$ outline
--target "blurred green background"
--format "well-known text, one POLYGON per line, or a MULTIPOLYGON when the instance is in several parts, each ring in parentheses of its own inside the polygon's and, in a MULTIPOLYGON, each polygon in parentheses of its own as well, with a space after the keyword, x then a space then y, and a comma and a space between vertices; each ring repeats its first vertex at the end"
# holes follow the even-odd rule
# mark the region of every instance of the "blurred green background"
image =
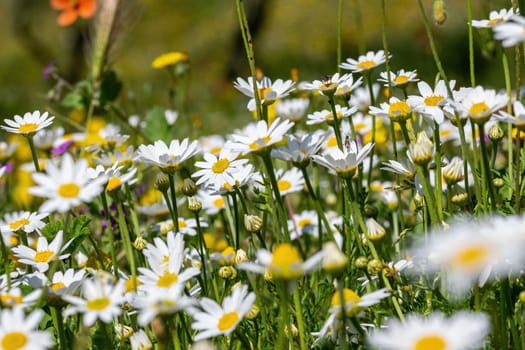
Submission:
MULTIPOLYGON (((200 115, 206 132, 227 132, 247 121, 245 106, 248 99, 233 89, 232 79, 237 75, 247 77, 249 70, 242 50, 236 55, 238 40, 238 23, 236 15, 235 1, 173 0, 121 0, 121 14, 109 61, 123 82, 122 98, 126 113, 144 115, 145 111, 155 106, 168 107, 167 89, 169 78, 165 71, 151 69, 151 62, 159 54, 170 51, 187 51, 191 62, 191 73, 189 89, 189 113, 200 115)), ((45 109, 48 104, 46 97, 52 82, 42 79, 42 72, 47 63, 54 62, 63 76, 74 81, 86 77, 93 20, 80 20, 71 27, 61 28, 56 23, 57 11, 53 10, 47 0, 1 0, 0 11, 4 20, 0 21, 0 40, 2 47, 0 58, 0 113, 4 118, 36 109, 45 109)), ((298 68, 301 80, 311 80, 336 71, 337 0, 245 0, 248 6, 261 6, 254 11, 259 22, 254 34, 256 64, 270 79, 289 78, 291 68, 298 68)), ((392 69, 417 69, 421 79, 434 81, 436 71, 430 52, 416 0, 387 1, 387 24, 389 48, 393 56, 392 69)), ((466 0, 446 0, 448 18, 444 25, 433 27, 445 69, 450 79, 456 79, 461 84, 468 84, 468 53, 466 0)), ((348 57, 358 58, 359 41, 368 49, 376 51, 382 48, 380 0, 344 0, 343 60, 348 57), (362 32, 359 31, 359 13, 362 19, 362 32)), ((503 88, 502 71, 497 49, 491 48, 489 30, 476 30, 476 72, 478 83, 497 88, 503 88)), ((473 0, 474 19, 488 18, 488 10, 510 7, 510 1, 473 0)), ((432 14, 432 0, 425 0, 428 16, 432 14)))

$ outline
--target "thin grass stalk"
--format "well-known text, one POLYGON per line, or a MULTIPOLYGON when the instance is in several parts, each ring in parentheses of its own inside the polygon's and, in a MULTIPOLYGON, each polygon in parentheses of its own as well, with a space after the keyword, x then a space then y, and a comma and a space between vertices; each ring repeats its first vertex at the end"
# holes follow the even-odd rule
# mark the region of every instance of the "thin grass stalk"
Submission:
POLYGON ((61 308, 56 307, 51 305, 50 309, 53 325, 56 331, 57 335, 57 344, 59 350, 64 350, 69 349, 67 339, 65 335, 63 317, 61 308))
MULTIPOLYGON (((506 50, 502 50, 502 62, 505 81, 505 86, 508 97, 508 101, 507 105, 508 113, 512 113, 512 93, 510 77, 509 66, 508 61, 508 57, 505 51, 506 50)), ((513 177, 513 160, 512 137, 512 124, 507 122, 507 140, 508 144, 507 148, 507 155, 508 161, 507 172, 510 179, 514 178, 513 177)))
POLYGON ((443 207, 442 200, 442 173, 441 144, 440 137, 439 124, 435 121, 434 132, 434 136, 435 152, 434 156, 435 168, 435 186, 436 206, 437 212, 439 217, 442 218, 442 205, 443 207))
POLYGON ((471 86, 474 87, 476 86, 475 73, 474 47, 473 33, 472 20, 472 0, 467 0, 467 12, 468 20, 467 18, 468 32, 469 54, 469 64, 470 78, 471 86))
POLYGON ((308 349, 307 334, 305 331, 305 327, 302 309, 302 305, 298 288, 297 287, 294 291, 293 295, 296 315, 298 326, 300 342, 300 346, 301 350, 306 350, 308 349))
POLYGON ((39 165, 37 152, 34 144, 33 135, 27 135, 26 138, 29 144, 30 149, 34 166, 36 172, 41 172, 40 166, 39 165))
POLYGON ((137 286, 137 282, 136 278, 137 274, 137 269, 130 235, 129 231, 123 210, 122 206, 125 205, 117 198, 116 203, 118 215, 118 222, 127 258, 130 265, 131 275, 132 280, 133 284, 133 290, 137 291, 136 290, 137 286))
POLYGON ((116 279, 118 276, 118 272, 119 270, 118 265, 118 261, 116 255, 115 249, 114 234, 111 228, 111 219, 109 213, 109 208, 106 193, 104 190, 101 194, 101 200, 103 205, 104 215, 106 221, 106 225, 105 234, 108 234, 110 242, 110 254, 112 262, 113 268, 113 273, 116 279))
POLYGON ((338 5, 337 26, 337 63, 336 61, 337 72, 340 73, 342 69, 338 66, 342 61, 342 38, 343 32, 342 34, 343 12, 343 8, 344 0, 338 0, 338 5))
POLYGON ((168 174, 171 198, 172 206, 172 210, 171 214, 173 223, 174 224, 175 232, 179 233, 179 219, 177 201, 176 195, 175 174, 168 174))
MULTIPOLYGON (((492 210, 496 210, 496 204, 494 192, 492 182, 492 177, 491 170, 489 164, 488 157, 485 140, 485 126, 483 122, 482 124, 478 124, 478 127, 480 140, 481 156, 482 159, 481 166, 483 180, 482 178, 482 184, 485 184, 485 189, 488 193, 491 203, 492 210)), ((483 192, 483 198, 486 198, 486 194, 483 192)))

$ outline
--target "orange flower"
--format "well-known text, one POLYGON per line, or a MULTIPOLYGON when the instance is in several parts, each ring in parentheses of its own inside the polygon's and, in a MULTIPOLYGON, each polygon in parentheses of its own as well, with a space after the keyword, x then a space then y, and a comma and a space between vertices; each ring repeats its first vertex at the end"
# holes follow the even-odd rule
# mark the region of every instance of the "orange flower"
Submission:
POLYGON ((96 0, 50 0, 51 6, 54 9, 62 11, 57 19, 57 23, 61 26, 68 26, 72 24, 77 20, 78 16, 87 19, 93 17, 96 11, 96 0))

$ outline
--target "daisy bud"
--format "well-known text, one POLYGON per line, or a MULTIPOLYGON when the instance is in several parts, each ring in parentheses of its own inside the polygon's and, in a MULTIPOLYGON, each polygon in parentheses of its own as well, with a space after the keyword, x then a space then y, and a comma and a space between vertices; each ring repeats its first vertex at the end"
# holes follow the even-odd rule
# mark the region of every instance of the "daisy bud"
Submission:
POLYGON ((223 266, 219 268, 219 276, 222 278, 231 280, 236 278, 237 277, 237 273, 236 269, 232 266, 223 266))
POLYGON ((246 252, 242 249, 238 249, 235 256, 235 263, 237 264, 239 263, 248 261, 248 257, 246 252))
POLYGON ((492 180, 492 184, 497 188, 499 188, 503 186, 504 184, 504 180, 501 178, 495 178, 492 180))
POLYGON ((216 348, 213 343, 207 340, 201 340, 191 345, 190 350, 215 350, 216 348))
POLYGON ((86 267, 88 261, 88 257, 80 251, 75 254, 75 260, 79 268, 83 268, 86 267))
POLYGON ((252 320, 256 318, 259 315, 260 311, 259 307, 255 304, 254 303, 246 315, 246 317, 248 320, 252 320))
POLYGON ((184 195, 189 196, 187 197, 193 196, 196 194, 198 189, 194 181, 190 178, 185 178, 181 189, 184 195))
POLYGON ((122 341, 120 342, 127 340, 133 333, 133 328, 130 327, 123 324, 116 324, 115 327, 115 333, 117 340, 122 341))
POLYGON ((468 198, 468 194, 465 192, 461 193, 459 193, 454 195, 451 199, 452 203, 457 204, 455 205, 460 205, 466 202, 468 198))
POLYGON ((520 292, 519 297, 519 299, 521 303, 525 303, 525 291, 521 291, 523 292, 520 292))
POLYGON ((371 241, 377 241, 384 237, 386 233, 386 231, 375 219, 371 218, 370 218, 366 220, 367 236, 371 241))
POLYGON ((146 350, 153 349, 153 345, 151 341, 147 335, 144 331, 145 330, 138 330, 140 331, 134 333, 130 338, 131 348, 133 350, 146 350))
POLYGON ((370 274, 375 275, 377 275, 382 271, 383 267, 383 263, 381 260, 377 259, 372 259, 374 260, 369 261, 367 266, 367 270, 370 274))
POLYGON ((298 333, 299 333, 297 328, 293 323, 291 326, 287 324, 284 329, 285 334, 288 338, 293 337, 297 337, 298 333))
POLYGON ((490 128, 488 132, 489 139, 494 143, 494 142, 498 142, 504 137, 504 133, 500 126, 497 124, 493 124, 490 128))
POLYGON ((363 269, 367 268, 368 264, 368 259, 366 258, 367 257, 361 256, 357 258, 355 262, 355 266, 359 269, 363 269))
POLYGON ((323 268, 328 272, 332 273, 336 273, 342 271, 346 266, 348 262, 348 258, 339 248, 335 242, 327 242, 323 244, 323 268))
POLYGON ((463 172, 463 161, 458 158, 454 158, 449 164, 443 167, 442 171, 443 177, 447 185, 452 185, 464 179, 463 172))
POLYGON ((331 193, 329 193, 325 198, 325 200, 326 204, 332 206, 337 204, 337 196, 335 194, 331 193))
POLYGON ((169 180, 168 176, 162 173, 157 176, 157 177, 154 185, 157 190, 163 193, 166 192, 169 188, 169 180))
POLYGON ((273 276, 271 272, 267 270, 265 271, 263 276, 265 281, 269 282, 273 281, 273 276))
POLYGON ((447 17, 445 4, 443 0, 435 0, 433 4, 433 16, 436 23, 436 24, 441 25, 445 22, 447 17))
POLYGON ((259 232, 261 230, 263 222, 261 218, 259 216, 253 215, 249 215, 245 214, 244 219, 244 224, 247 231, 253 233, 259 232))
POLYGON ((431 140, 427 136, 426 132, 420 132, 417 136, 416 142, 409 145, 409 150, 410 156, 414 164, 422 166, 426 166, 431 159, 433 154, 433 144, 431 140))
POLYGON ((135 240, 133 244, 134 248, 138 250, 139 251, 141 251, 146 248, 146 247, 148 243, 143 237, 143 236, 139 234, 135 240))
POLYGON ((194 196, 190 196, 189 198, 188 196, 188 209, 193 212, 198 213, 202 208, 202 203, 199 199, 194 196))

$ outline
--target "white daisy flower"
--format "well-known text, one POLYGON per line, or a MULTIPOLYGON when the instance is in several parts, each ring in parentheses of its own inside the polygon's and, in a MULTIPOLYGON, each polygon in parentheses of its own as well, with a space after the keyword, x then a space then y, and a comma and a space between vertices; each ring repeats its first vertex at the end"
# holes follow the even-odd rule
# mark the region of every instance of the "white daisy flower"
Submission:
MULTIPOLYGON (((177 233, 185 234, 193 236, 197 234, 197 223, 196 219, 190 218, 192 219, 186 219, 182 217, 179 217, 178 220, 179 231, 177 233)), ((159 230, 162 234, 166 234, 174 229, 173 220, 169 219, 167 220, 156 224, 154 228, 159 230)), ((199 219, 200 227, 208 227, 208 223, 199 219)))
POLYGON ((85 279, 85 270, 75 270, 71 268, 64 272, 60 271, 56 271, 53 275, 53 277, 49 284, 48 294, 61 296, 64 295, 71 295, 75 293, 80 287, 85 279))
POLYGON ((248 185, 262 182, 262 177, 260 173, 254 170, 253 165, 247 164, 242 166, 236 167, 234 172, 231 173, 233 181, 224 183, 219 190, 211 192, 214 194, 222 194, 234 192, 236 188, 241 188, 248 185))
POLYGON ((356 142, 351 140, 349 147, 345 147, 343 150, 336 148, 322 155, 313 155, 313 161, 327 168, 342 177, 351 177, 356 173, 358 166, 369 154, 373 147, 371 143, 367 144, 358 151, 356 142))
POLYGON ((55 116, 48 116, 48 112, 41 113, 37 110, 31 113, 29 112, 25 113, 23 117, 19 115, 13 116, 14 120, 8 119, 3 119, 7 126, 0 126, 2 128, 8 132, 13 133, 27 135, 31 135, 44 128, 52 124, 55 116))
POLYGON ((213 215, 217 214, 222 210, 226 208, 226 201, 223 195, 216 195, 209 193, 206 191, 199 191, 196 196, 201 201, 202 205, 202 210, 208 215, 213 215))
POLYGON ((310 104, 309 99, 303 98, 294 98, 282 100, 275 105, 276 112, 279 117, 284 120, 289 120, 293 122, 297 122, 302 119, 306 112, 310 104))
POLYGON ((455 93, 454 100, 450 102, 463 119, 468 117, 473 123, 486 123, 492 115, 494 113, 506 106, 509 97, 503 93, 496 93, 496 91, 491 89, 485 89, 480 86, 473 88, 463 88, 457 93, 455 93))
POLYGON ((383 163, 384 166, 380 169, 382 170, 405 176, 409 178, 413 178, 415 176, 416 172, 416 171, 412 162, 407 159, 406 158, 403 162, 399 162, 392 160, 383 163))
MULTIPOLYGON (((444 80, 439 80, 433 91, 429 84, 424 81, 420 81, 417 85, 421 96, 414 95, 408 96, 407 103, 413 107, 414 111, 432 119, 440 125, 444 119, 444 113, 441 107, 447 102, 448 96, 448 92, 444 80)), ((450 81, 449 86, 451 90, 454 89, 455 81, 450 81)))
POLYGON ((383 49, 376 52, 370 51, 363 55, 359 56, 357 60, 351 58, 347 58, 346 62, 340 63, 339 67, 346 70, 350 70, 355 73, 360 72, 367 72, 382 64, 386 62, 386 57, 383 49))
POLYGON ((309 210, 305 210, 298 214, 294 214, 292 220, 288 220, 288 227, 291 234, 291 239, 294 240, 300 238, 304 234, 308 234, 318 238, 319 223, 318 220, 318 214, 314 211, 309 210))
POLYGON ((19 261, 21 263, 35 267, 39 272, 46 272, 49 268, 50 261, 59 260, 63 260, 69 257, 71 255, 69 254, 58 255, 68 247, 71 241, 62 246, 63 240, 63 231, 59 230, 52 242, 48 243, 45 237, 41 236, 38 238, 37 243, 36 250, 26 246, 20 245, 12 248, 12 251, 19 261))
POLYGON ((165 119, 169 126, 170 125, 174 125, 177 120, 179 116, 179 115, 178 111, 174 110, 169 110, 169 109, 164 111, 164 115, 165 119))
POLYGON ((517 127, 521 128, 525 127, 525 106, 519 101, 517 100, 513 102, 513 113, 512 115, 506 112, 501 111, 500 113, 495 115, 496 119, 497 119, 503 122, 511 123, 517 127))
POLYGON ((131 346, 131 350, 148 350, 153 349, 153 345, 151 341, 145 331, 141 329, 141 330, 138 331, 133 333, 129 338, 131 346))
POLYGON ((248 312, 252 306, 255 300, 255 296, 254 292, 248 293, 248 287, 244 285, 241 287, 234 287, 231 295, 224 298, 222 305, 217 304, 216 302, 208 298, 203 298, 200 303, 204 312, 195 312, 192 316, 196 321, 190 326, 194 329, 200 331, 194 338, 195 341, 206 339, 220 335, 230 335, 248 312))
POLYGON ((508 10, 506 9, 502 9, 498 11, 491 11, 489 14, 489 19, 477 20, 472 20, 472 27, 481 28, 493 28, 496 26, 505 22, 515 15, 520 13, 518 9, 515 13, 513 8, 508 10))
POLYGON ((401 100, 396 97, 391 97, 388 102, 381 103, 380 107, 370 106, 369 114, 370 114, 382 117, 389 119, 393 121, 405 121, 411 117, 412 113, 412 107, 407 100, 401 100))
POLYGON ((133 168, 127 169, 125 173, 121 173, 125 166, 119 166, 118 162, 115 162, 111 167, 106 169, 101 165, 99 165, 95 168, 88 168, 88 174, 93 180, 102 177, 106 179, 105 191, 112 192, 118 189, 123 185, 129 186, 135 184, 138 180, 136 177, 137 168, 133 168))
POLYGON ((198 185, 203 184, 207 187, 211 188, 214 190, 219 190, 224 183, 229 183, 233 181, 233 176, 230 174, 236 170, 234 169, 248 162, 248 159, 237 159, 239 154, 239 153, 223 147, 218 156, 206 152, 203 156, 205 161, 197 161, 194 165, 203 170, 198 170, 191 175, 193 177, 198 179, 196 183, 198 185))
POLYGON ((224 146, 225 142, 225 140, 223 136, 219 135, 211 135, 207 136, 199 137, 198 141, 203 153, 210 153, 216 156, 220 154, 220 152, 224 146))
POLYGON ((335 75, 330 76, 326 76, 321 80, 315 80, 311 83, 305 83, 303 87, 306 90, 311 90, 318 91, 322 93, 327 95, 334 94, 339 86, 341 84, 349 79, 350 74, 345 74, 341 75, 338 73, 333 74, 335 75))
POLYGON ((265 150, 269 148, 276 143, 280 142, 283 138, 287 131, 293 127, 294 123, 288 120, 281 120, 280 118, 276 118, 269 126, 265 121, 260 121, 256 123, 251 123, 239 133, 231 135, 232 142, 228 144, 230 148, 243 154, 247 154, 253 152, 257 152, 265 150))
POLYGON ((313 270, 320 267, 324 255, 322 251, 315 254, 305 261, 302 259, 298 249, 293 245, 289 243, 280 243, 274 247, 273 253, 263 248, 257 251, 257 262, 244 262, 236 265, 239 269, 246 270, 262 274, 266 272, 270 273, 272 277, 277 279, 292 280, 296 279, 313 270))
POLYGON ((148 243, 146 247, 142 252, 147 259, 150 266, 156 266, 161 270, 168 270, 169 264, 182 265, 182 262, 184 250, 184 238, 182 234, 176 234, 171 231, 166 234, 166 242, 159 237, 154 237, 154 244, 148 243))
POLYGON ((381 289, 360 296, 352 290, 344 287, 343 292, 343 298, 341 298, 340 292, 337 290, 333 295, 331 301, 331 306, 329 310, 330 314, 336 314, 336 317, 341 318, 342 316, 341 312, 344 310, 346 316, 357 316, 366 308, 379 303, 383 299, 389 297, 390 295, 386 288, 381 289), (344 307, 341 306, 341 301, 344 300, 344 307))
POLYGON ((152 145, 140 145, 137 151, 137 161, 152 165, 158 166, 160 168, 164 171, 174 171, 178 169, 184 161, 194 156, 199 153, 199 145, 198 141, 194 141, 190 142, 188 138, 184 138, 181 143, 179 140, 172 140, 168 146, 164 141, 158 140, 152 145))
POLYGON ((103 153, 98 156, 100 157, 93 158, 93 162, 99 165, 105 166, 106 167, 110 167, 117 163, 124 166, 131 164, 136 157, 133 145, 129 145, 124 152, 117 148, 112 154, 107 153, 103 153))
POLYGON ((42 289, 37 289, 29 293, 24 290, 24 294, 18 285, 17 287, 12 286, 9 290, 7 283, 0 291, 0 301, 1 305, 5 308, 29 308, 34 306, 42 295, 42 289))
POLYGON ((29 315, 25 316, 23 308, 18 307, 11 309, 4 309, 0 311, 0 342, 2 349, 22 349, 41 350, 50 349, 53 345, 53 339, 50 333, 38 330, 41 321, 44 315, 43 310, 34 310, 29 315))
POLYGON ((493 28, 494 34, 494 39, 498 40, 502 40, 502 47, 511 47, 525 41, 525 18, 519 15, 515 15, 506 22, 499 24, 493 28))
POLYGON ((305 181, 303 176, 300 170, 296 168, 291 168, 290 170, 284 171, 278 168, 276 172, 277 186, 282 197, 291 193, 299 192, 303 190, 305 185, 305 181))
POLYGON ((359 77, 355 82, 352 75, 353 74, 346 74, 343 76, 347 76, 345 80, 339 83, 334 95, 335 96, 345 97, 348 98, 353 91, 360 86, 361 86, 363 79, 363 77, 359 77))
POLYGON ((62 139, 64 135, 64 127, 55 127, 57 128, 46 129, 42 129, 37 132, 36 133, 33 138, 34 143, 37 148, 43 151, 49 151, 56 146, 56 141, 62 139))
POLYGON ((0 224, 0 229, 2 233, 7 233, 16 232, 20 230, 26 233, 30 233, 35 231, 39 232, 40 229, 46 225, 42 220, 50 215, 47 213, 43 213, 23 211, 18 211, 20 212, 6 213, 5 215, 1 225, 0 224))
POLYGON ((301 136, 289 135, 287 138, 286 146, 273 149, 271 153, 272 157, 286 161, 298 166, 307 165, 314 154, 318 153, 321 148, 324 137, 317 133, 309 133, 301 136))
MULTIPOLYGON (((313 125, 322 123, 326 122, 330 125, 334 124, 334 116, 332 110, 324 110, 320 111, 317 111, 308 115, 307 116, 307 120, 306 125, 313 125)), ((336 117, 339 122, 343 118, 348 117, 358 111, 358 107, 354 106, 350 108, 341 106, 336 104, 336 117)))
POLYGON ((11 158, 17 149, 19 143, 17 142, 9 142, 0 141, 0 163, 6 163, 9 158, 11 158))
POLYGON ((64 316, 69 316, 78 313, 83 313, 83 322, 84 326, 89 327, 93 325, 97 319, 105 323, 108 323, 121 314, 122 310, 120 306, 124 299, 124 294, 125 286, 124 281, 120 280, 114 285, 109 279, 97 278, 93 279, 86 279, 82 284, 82 298, 70 295, 64 295, 63 299, 71 304, 68 308, 64 310, 64 316))
POLYGON ((454 314, 449 318, 440 313, 433 313, 427 316, 412 314, 407 316, 404 322, 393 319, 389 320, 386 328, 374 331, 367 339, 369 344, 375 349, 389 350, 412 349, 416 350, 437 349, 449 349, 453 350, 481 348, 490 330, 490 319, 486 314, 461 311, 454 314))
POLYGON ((98 133, 103 140, 105 144, 109 145, 112 147, 119 147, 123 145, 128 139, 130 135, 124 135, 120 134, 120 126, 110 123, 103 127, 105 128, 100 129, 98 133))
POLYGON ((150 323, 157 315, 171 315, 179 311, 186 310, 196 303, 194 299, 183 294, 184 290, 184 284, 175 284, 168 288, 149 288, 141 292, 134 298, 132 303, 138 311, 138 317, 137 321, 140 326, 144 326, 150 323))
POLYGON ((378 81, 384 82, 386 87, 390 81, 390 86, 395 87, 403 87, 410 83, 419 81, 416 70, 410 71, 405 71, 403 68, 395 73, 391 71, 389 72, 390 74, 388 76, 387 72, 381 72, 378 81), (390 79, 387 78, 390 76, 390 79))
MULTIPOLYGON (((364 113, 367 113, 371 104, 370 93, 368 87, 360 87, 355 89, 349 100, 349 104, 353 106, 357 106, 360 111, 364 113)), ((373 84, 372 87, 373 96, 376 101, 380 91, 380 84, 373 84)))
MULTIPOLYGON (((278 79, 272 83, 272 81, 267 77, 263 77, 263 79, 256 82, 258 92, 261 102, 261 104, 270 105, 278 99, 288 96, 291 91, 293 91, 295 82, 291 80, 282 81, 282 79, 278 79)), ((256 107, 254 95, 253 77, 248 77, 247 81, 239 77, 238 77, 234 83, 234 87, 245 95, 251 98, 247 106, 250 111, 254 111, 256 107)))
POLYGON ((48 161, 46 164, 46 173, 34 173, 32 176, 37 186, 29 188, 29 193, 39 197, 44 197, 49 199, 40 206, 40 212, 52 212, 57 211, 63 213, 74 207, 78 206, 83 202, 89 202, 102 192, 105 179, 101 178, 96 180, 91 181, 87 174, 88 164, 86 160, 82 159, 75 162, 70 154, 65 154, 62 159, 60 166, 54 161, 48 161))

